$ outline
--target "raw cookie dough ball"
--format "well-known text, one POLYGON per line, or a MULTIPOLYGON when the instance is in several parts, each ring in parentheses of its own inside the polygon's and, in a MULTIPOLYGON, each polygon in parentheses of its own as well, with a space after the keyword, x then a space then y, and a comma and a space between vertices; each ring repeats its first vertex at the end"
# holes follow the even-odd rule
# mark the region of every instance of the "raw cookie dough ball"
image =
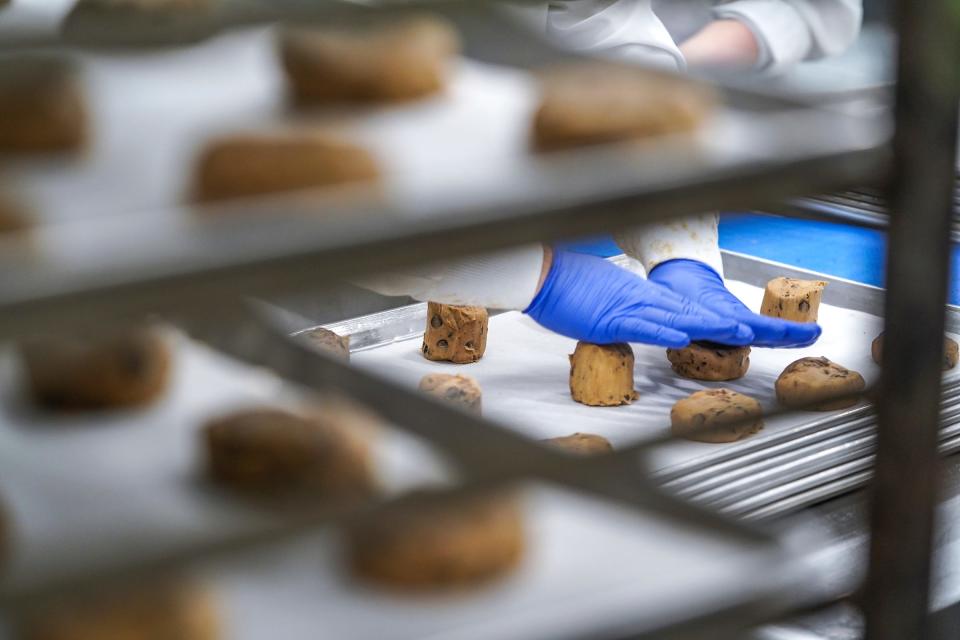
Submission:
POLYGON ((551 438, 543 441, 549 444, 574 454, 586 456, 603 454, 612 452, 613 448, 609 441, 605 438, 598 435, 578 432, 568 436, 551 438))
POLYGON ((284 31, 280 40, 281 58, 295 99, 302 104, 318 104, 342 102, 388 102, 418 98, 438 92, 445 87, 450 66, 459 48, 459 39, 453 27, 441 19, 429 15, 379 25, 355 28, 294 28, 284 31))
POLYGON ((67 41, 103 46, 147 46, 161 44, 184 44, 198 41, 212 35, 216 29, 215 20, 220 0, 79 0, 67 16, 62 27, 62 33, 67 41))
POLYGON ((317 327, 298 334, 306 343, 319 350, 336 356, 345 361, 350 361, 350 336, 341 336, 330 330, 321 327, 317 327))
POLYGON ((195 198, 201 202, 256 196, 354 183, 372 182, 378 178, 379 172, 375 159, 367 150, 314 131, 287 131, 268 134, 235 135, 210 142, 201 154, 196 171, 195 198))
POLYGON ((423 357, 433 361, 447 361, 460 364, 476 362, 482 357, 485 351, 488 329, 488 313, 484 307, 447 305, 429 301, 427 311, 427 322, 422 347, 423 357))
POLYGON ((767 283, 762 303, 761 314, 772 317, 799 322, 816 322, 823 290, 828 283, 823 281, 809 281, 782 277, 778 277, 767 283))
POLYGON ((81 88, 73 66, 67 59, 45 55, 41 56, 16 56, 0 59, 0 153, 37 153, 75 151, 86 141, 88 124, 85 104, 81 88))
POLYGON ((714 97, 709 90, 667 75, 610 63, 591 63, 562 68, 546 75, 542 83, 541 102, 533 120, 533 144, 540 150, 548 150, 650 137, 695 130, 713 109, 714 97))
POLYGON ((858 394, 865 389, 865 381, 859 373, 845 368, 823 357, 806 357, 791 363, 781 374, 775 383, 776 395, 779 402, 786 407, 819 411, 827 411, 845 408, 855 405, 859 400, 858 394))
POLYGON ((698 442, 711 443, 725 443, 737 441, 758 432, 763 428, 762 411, 760 404, 754 398, 726 389, 710 389, 696 392, 676 402, 671 411, 671 431, 675 436, 698 442))
POLYGON ((739 379, 745 375, 749 367, 751 350, 749 346, 734 347, 705 342, 693 343, 682 349, 667 349, 666 354, 674 372, 686 378, 707 381, 726 381, 739 379))
POLYGON ((74 337, 41 337, 25 339, 20 345, 20 355, 25 370, 29 393, 37 404, 54 409, 100 409, 144 406, 152 402, 164 393, 169 384, 172 358, 170 349, 162 331, 154 327, 142 327, 122 331, 114 335, 88 338, 74 337))
POLYGON ((638 397, 634 389, 634 355, 630 346, 625 343, 598 345, 581 341, 577 343, 574 353, 569 356, 571 368, 570 373, 570 389, 572 397, 575 401, 591 406, 616 406, 630 403, 638 397))
POLYGON ((424 494, 412 496, 379 512, 363 517, 350 525, 347 530, 348 557, 353 572, 360 577, 378 583, 398 588, 423 589, 473 585, 501 575, 514 568, 522 557, 525 544, 522 508, 517 495, 499 492, 454 499, 445 496, 424 494))
MULTIPOLYGON (((944 371, 952 369, 957 365, 960 354, 960 349, 957 342, 946 336, 944 338, 944 349, 942 367, 944 371)), ((882 358, 884 333, 882 333, 872 342, 871 349, 872 358, 876 364, 882 364, 882 358)))
POLYGON ((420 390, 479 413, 481 412, 482 394, 480 386, 477 381, 468 376, 438 373, 425 375, 418 384, 420 390))
POLYGON ((278 409, 263 408, 237 412, 211 421, 203 429, 209 475, 217 483, 253 495, 270 496, 344 498, 370 495, 376 488, 372 458, 366 424, 360 421, 354 422, 354 414, 337 409, 320 414, 301 415, 278 409))
POLYGON ((130 587, 105 593, 85 594, 56 602, 19 621, 20 636, 25 640, 130 640, 164 638, 183 640, 216 640, 221 637, 219 618, 215 600, 209 591, 193 583, 177 582, 167 582, 157 585, 130 587))

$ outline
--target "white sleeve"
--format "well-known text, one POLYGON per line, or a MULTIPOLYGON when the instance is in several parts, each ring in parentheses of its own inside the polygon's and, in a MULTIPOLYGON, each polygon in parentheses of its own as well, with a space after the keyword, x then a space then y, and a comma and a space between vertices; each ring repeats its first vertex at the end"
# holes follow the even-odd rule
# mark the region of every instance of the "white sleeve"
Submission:
POLYGON ((529 306, 536 294, 543 265, 543 246, 535 244, 458 260, 423 264, 357 280, 356 284, 385 295, 406 295, 421 301, 433 301, 447 304, 480 306, 497 309, 524 310, 529 306))
POLYGON ((548 4, 545 20, 546 35, 561 46, 573 50, 628 62, 636 62, 673 69, 684 68, 685 64, 683 57, 666 28, 653 11, 652 0, 554 0, 548 4))
POLYGON ((718 19, 735 19, 742 22, 752 30, 757 39, 760 50, 760 65, 764 70, 778 72, 800 61, 837 55, 850 46, 859 34, 862 21, 862 0, 734 0, 727 2, 718 2, 714 8, 714 17, 718 19))
POLYGON ((659 264, 674 259, 688 259, 704 262, 723 277, 723 268, 718 242, 718 215, 711 213, 672 220, 672 221, 633 229, 615 234, 615 239, 622 250, 629 256, 639 261, 648 272, 659 264))

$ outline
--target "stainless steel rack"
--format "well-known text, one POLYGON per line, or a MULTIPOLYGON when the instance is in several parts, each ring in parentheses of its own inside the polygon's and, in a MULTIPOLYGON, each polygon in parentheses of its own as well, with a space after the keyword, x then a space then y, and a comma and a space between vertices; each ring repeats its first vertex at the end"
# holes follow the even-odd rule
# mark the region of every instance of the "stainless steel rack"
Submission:
MULTIPOLYGON (((843 219, 855 224, 874 228, 883 229, 888 226, 890 214, 888 203, 882 190, 871 188, 861 188, 825 195, 804 197, 789 200, 788 205, 813 215, 824 215, 832 219, 843 219)), ((954 187, 954 204, 955 218, 960 218, 960 177, 954 187)), ((951 230, 951 240, 955 242, 960 241, 960 221, 955 220, 951 230)))
MULTIPOLYGON (((76 321, 105 322, 157 311, 175 316, 190 333, 246 361, 269 367, 287 379, 313 389, 337 389, 373 407, 400 426, 428 439, 460 464, 466 480, 461 492, 527 477, 540 478, 740 540, 776 545, 774 533, 671 496, 657 487, 633 457, 575 463, 494 425, 312 352, 253 315, 238 298, 278 289, 308 290, 327 280, 406 265, 427 254, 440 258, 618 228, 717 207, 771 205, 788 198, 872 182, 892 167, 894 191, 886 305, 888 336, 878 411, 871 566, 863 600, 869 638, 920 638, 926 633, 933 514, 936 497, 941 357, 949 234, 951 228, 960 77, 943 60, 960 60, 960 9, 954 4, 899 1, 900 69, 893 154, 881 125, 805 109, 823 127, 853 128, 854 136, 819 136, 816 143, 791 154, 786 145, 760 156, 747 155, 722 163, 677 163, 651 176, 624 169, 639 158, 630 149, 605 149, 560 156, 502 186, 507 198, 482 204, 426 199, 403 203, 328 204, 329 222, 318 224, 302 201, 286 199, 248 203, 249 218, 215 219, 138 234, 137 221, 115 217, 83 222, 85 233, 103 240, 80 260, 60 262, 4 246, 0 276, 0 335, 7 338, 76 321), (110 244, 143 242, 144 252, 108 257, 110 244), (272 209, 269 220, 255 214, 263 208, 272 209)), ((221 553, 231 553, 316 528, 344 513, 309 512, 157 557, 25 588, 0 590, 0 606, 32 606, 49 596, 99 581, 122 580, 221 553)), ((425 5, 454 19, 466 35, 468 56, 529 67, 570 58, 544 44, 533 45, 484 3, 438 2, 425 5)), ((656 629, 657 637, 716 637, 721 629, 735 631, 797 607, 838 595, 821 593, 794 603, 776 598, 734 610, 708 611, 686 622, 656 629)), ((216 28, 279 18, 353 20, 374 8, 332 3, 278 3, 229 16, 216 28)), ((726 98, 783 108, 779 99, 728 89, 726 98)), ((69 238, 70 225, 38 232, 40 237, 69 238)), ((422 9, 425 4, 400 3, 390 10, 422 9)), ((48 37, 28 44, 61 45, 48 37)))

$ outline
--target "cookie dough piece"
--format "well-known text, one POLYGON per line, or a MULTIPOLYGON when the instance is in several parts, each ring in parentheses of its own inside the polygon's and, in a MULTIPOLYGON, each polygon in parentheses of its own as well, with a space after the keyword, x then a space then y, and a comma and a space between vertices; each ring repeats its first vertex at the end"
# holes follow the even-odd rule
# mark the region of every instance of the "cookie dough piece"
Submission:
POLYGON ((477 413, 481 413, 482 395, 480 386, 475 379, 468 376, 438 373, 425 375, 418 384, 420 390, 448 401, 462 406, 477 413))
POLYGON ((8 511, 5 507, 3 501, 0 501, 0 571, 2 571, 4 565, 9 557, 12 546, 12 527, 8 511))
POLYGON ((572 398, 576 401, 591 406, 616 406, 630 403, 639 396, 634 389, 634 355, 630 346, 625 343, 598 345, 581 341, 577 343, 574 353, 569 356, 571 368, 570 373, 570 389, 572 398))
POLYGON ((172 358, 169 346, 161 330, 153 327, 141 327, 102 337, 41 337, 25 339, 19 346, 30 395, 38 405, 53 409, 98 409, 136 407, 147 405, 163 394, 169 384, 172 358))
POLYGON ((20 636, 26 640, 129 640, 159 638, 183 640, 216 640, 221 637, 219 617, 215 598, 208 590, 192 583, 167 581, 161 584, 132 587, 93 594, 85 594, 58 601, 19 621, 20 636))
POLYGON ((319 350, 336 356, 345 361, 350 361, 350 336, 341 336, 330 330, 321 327, 317 327, 298 334, 302 339, 315 348, 319 350))
POLYGON ((776 395, 779 402, 786 407, 818 411, 827 411, 841 409, 855 405, 859 400, 858 394, 865 389, 865 381, 859 373, 845 368, 823 357, 806 357, 793 362, 781 373, 775 384, 776 395))
POLYGON ((379 170, 374 157, 366 150, 317 131, 287 131, 270 134, 235 135, 210 142, 202 153, 197 164, 194 197, 200 202, 256 196, 354 183, 372 182, 378 178, 379 170))
POLYGON ((459 48, 459 39, 453 27, 442 19, 431 16, 421 16, 379 25, 353 28, 291 28, 283 32, 280 39, 280 55, 295 99, 302 104, 319 104, 343 102, 386 102, 415 99, 439 92, 445 87, 450 66, 459 48))
POLYGON ((598 435, 578 432, 568 436, 551 438, 543 441, 549 444, 574 454, 584 456, 599 455, 612 452, 613 448, 609 441, 605 438, 598 435))
POLYGON ((482 357, 485 351, 488 329, 488 312, 484 307, 447 305, 429 301, 427 311, 427 322, 422 347, 423 357, 433 361, 447 361, 460 364, 476 362, 482 357))
POLYGON ((726 443, 740 440, 760 431, 763 427, 762 410, 759 402, 748 396, 726 389, 710 389, 696 392, 676 402, 671 411, 671 430, 674 436, 694 441, 708 443, 726 443))
POLYGON ((704 342, 692 343, 683 349, 666 349, 667 357, 674 372, 686 378, 707 381, 727 381, 739 379, 745 375, 749 367, 751 350, 749 346, 733 347, 704 342))
MULTIPOLYGON (((960 357, 960 349, 957 342, 946 336, 944 338, 944 349, 942 367, 944 371, 950 370, 956 366, 960 357)), ((876 364, 882 364, 882 358, 884 333, 882 333, 872 342, 871 349, 872 358, 876 364)))
POLYGON ((62 27, 62 33, 65 39, 71 42, 102 46, 125 46, 140 47, 144 46, 184 44, 199 41, 213 34, 216 28, 214 21, 220 0, 79 0, 67 16, 62 27))
POLYGON ((590 63, 562 68, 546 75, 542 82, 541 101, 533 121, 533 144, 541 151, 651 137, 695 130, 713 109, 714 95, 705 88, 665 74, 608 63, 590 63))
POLYGON ((0 153, 40 153, 74 151, 82 147, 86 139, 88 123, 84 97, 73 65, 65 58, 38 55, 6 57, 0 60, 0 153))
POLYGON ((762 303, 761 314, 772 317, 799 322, 816 322, 823 289, 827 286, 828 282, 802 280, 783 277, 778 277, 767 283, 762 303))
POLYGON ((351 414, 332 411, 321 414, 300 415, 279 409, 264 408, 237 412, 211 421, 203 429, 209 475, 217 483, 250 494, 269 496, 345 498, 370 495, 376 488, 370 445, 362 424, 350 424, 351 414))
POLYGON ((359 577, 388 586, 410 589, 424 589, 474 585, 505 574, 519 563, 525 546, 522 506, 516 494, 499 492, 460 498, 456 501, 447 496, 420 493, 350 524, 347 531, 348 558, 353 571, 359 577))
POLYGON ((18 199, 3 191, 0 191, 0 240, 8 239, 12 234, 22 235, 26 232, 33 226, 31 217, 26 208, 18 199))

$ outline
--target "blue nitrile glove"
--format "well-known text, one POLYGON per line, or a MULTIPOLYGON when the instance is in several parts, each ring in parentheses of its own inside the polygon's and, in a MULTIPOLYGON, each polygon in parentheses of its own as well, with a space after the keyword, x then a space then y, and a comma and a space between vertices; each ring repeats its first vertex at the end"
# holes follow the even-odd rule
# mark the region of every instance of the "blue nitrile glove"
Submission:
MULTIPOLYGON (((725 288, 722 278, 710 267, 703 262, 686 259, 676 259, 659 264, 650 271, 649 280, 658 283, 678 294, 687 297, 699 305, 721 316, 733 319, 750 327, 756 337, 750 344, 760 347, 804 347, 813 344, 821 334, 821 328, 815 323, 801 323, 773 318, 754 313, 725 288)), ((742 344, 720 341, 724 344, 742 344)))
POLYGON ((540 291, 525 312, 541 325, 567 337, 599 344, 623 342, 637 342, 677 348, 685 346, 692 340, 747 343, 753 338, 752 332, 745 326, 706 310, 659 285, 646 280, 601 258, 555 250, 551 267, 540 291))

